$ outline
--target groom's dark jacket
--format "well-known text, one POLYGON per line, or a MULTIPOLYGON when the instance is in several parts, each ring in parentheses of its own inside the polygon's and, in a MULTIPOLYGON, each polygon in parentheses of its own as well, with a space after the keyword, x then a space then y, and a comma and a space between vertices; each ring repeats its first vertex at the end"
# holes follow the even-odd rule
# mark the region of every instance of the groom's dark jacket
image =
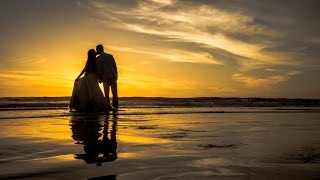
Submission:
POLYGON ((108 81, 112 79, 117 79, 118 77, 118 75, 116 63, 112 55, 102 52, 97 58, 97 66, 98 72, 100 75, 102 79, 102 81, 108 81))

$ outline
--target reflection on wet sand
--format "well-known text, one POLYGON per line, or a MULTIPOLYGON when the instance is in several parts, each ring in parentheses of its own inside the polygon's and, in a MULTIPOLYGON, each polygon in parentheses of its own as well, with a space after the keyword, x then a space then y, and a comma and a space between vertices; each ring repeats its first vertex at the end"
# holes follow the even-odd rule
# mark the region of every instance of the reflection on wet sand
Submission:
POLYGON ((116 161, 117 157, 117 140, 116 136, 117 126, 117 116, 104 115, 94 114, 80 114, 71 116, 70 124, 72 132, 72 137, 76 142, 76 144, 82 144, 85 153, 81 154, 75 154, 75 159, 81 159, 90 164, 94 163, 99 166, 104 162, 116 161))

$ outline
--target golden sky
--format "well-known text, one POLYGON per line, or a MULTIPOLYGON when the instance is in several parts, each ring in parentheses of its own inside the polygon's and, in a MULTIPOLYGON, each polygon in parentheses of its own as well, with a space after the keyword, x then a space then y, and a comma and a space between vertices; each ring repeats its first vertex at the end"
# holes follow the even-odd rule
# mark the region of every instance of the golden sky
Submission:
POLYGON ((0 51, 0 96, 70 96, 74 80, 85 65, 87 51, 101 43, 105 46, 106 51, 114 55, 119 69, 119 96, 155 96, 178 97, 219 96, 230 97, 277 97, 320 98, 320 86, 316 83, 319 76, 320 35, 319 14, 316 8, 320 1, 313 0, 269 1, 240 0, 236 1, 176 0, 120 0, 116 1, 98 0, 43 1, 39 0, 21 1, 0 1, 0 21, 3 27, 0 33, 1 46, 0 51))

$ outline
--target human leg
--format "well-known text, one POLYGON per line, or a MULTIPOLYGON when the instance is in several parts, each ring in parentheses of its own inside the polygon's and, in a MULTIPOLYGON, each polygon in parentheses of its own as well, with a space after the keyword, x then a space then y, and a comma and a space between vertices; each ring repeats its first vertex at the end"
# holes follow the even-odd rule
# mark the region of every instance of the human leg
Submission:
POLYGON ((113 80, 111 83, 112 99, 112 104, 114 108, 118 108, 118 93, 117 84, 117 80, 113 80))
POLYGON ((109 105, 110 105, 109 91, 110 87, 110 83, 108 82, 103 82, 104 91, 106 100, 109 105))

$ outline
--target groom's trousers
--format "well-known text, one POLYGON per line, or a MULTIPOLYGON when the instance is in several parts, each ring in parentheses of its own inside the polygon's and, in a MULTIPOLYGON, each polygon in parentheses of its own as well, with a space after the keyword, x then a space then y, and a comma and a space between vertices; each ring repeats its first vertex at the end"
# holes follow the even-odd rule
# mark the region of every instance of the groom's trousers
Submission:
POLYGON ((110 79, 112 80, 103 81, 104 91, 105 93, 105 97, 108 103, 110 104, 110 99, 109 94, 110 88, 111 86, 112 96, 112 105, 114 108, 118 108, 118 94, 117 83, 117 79, 110 79))

